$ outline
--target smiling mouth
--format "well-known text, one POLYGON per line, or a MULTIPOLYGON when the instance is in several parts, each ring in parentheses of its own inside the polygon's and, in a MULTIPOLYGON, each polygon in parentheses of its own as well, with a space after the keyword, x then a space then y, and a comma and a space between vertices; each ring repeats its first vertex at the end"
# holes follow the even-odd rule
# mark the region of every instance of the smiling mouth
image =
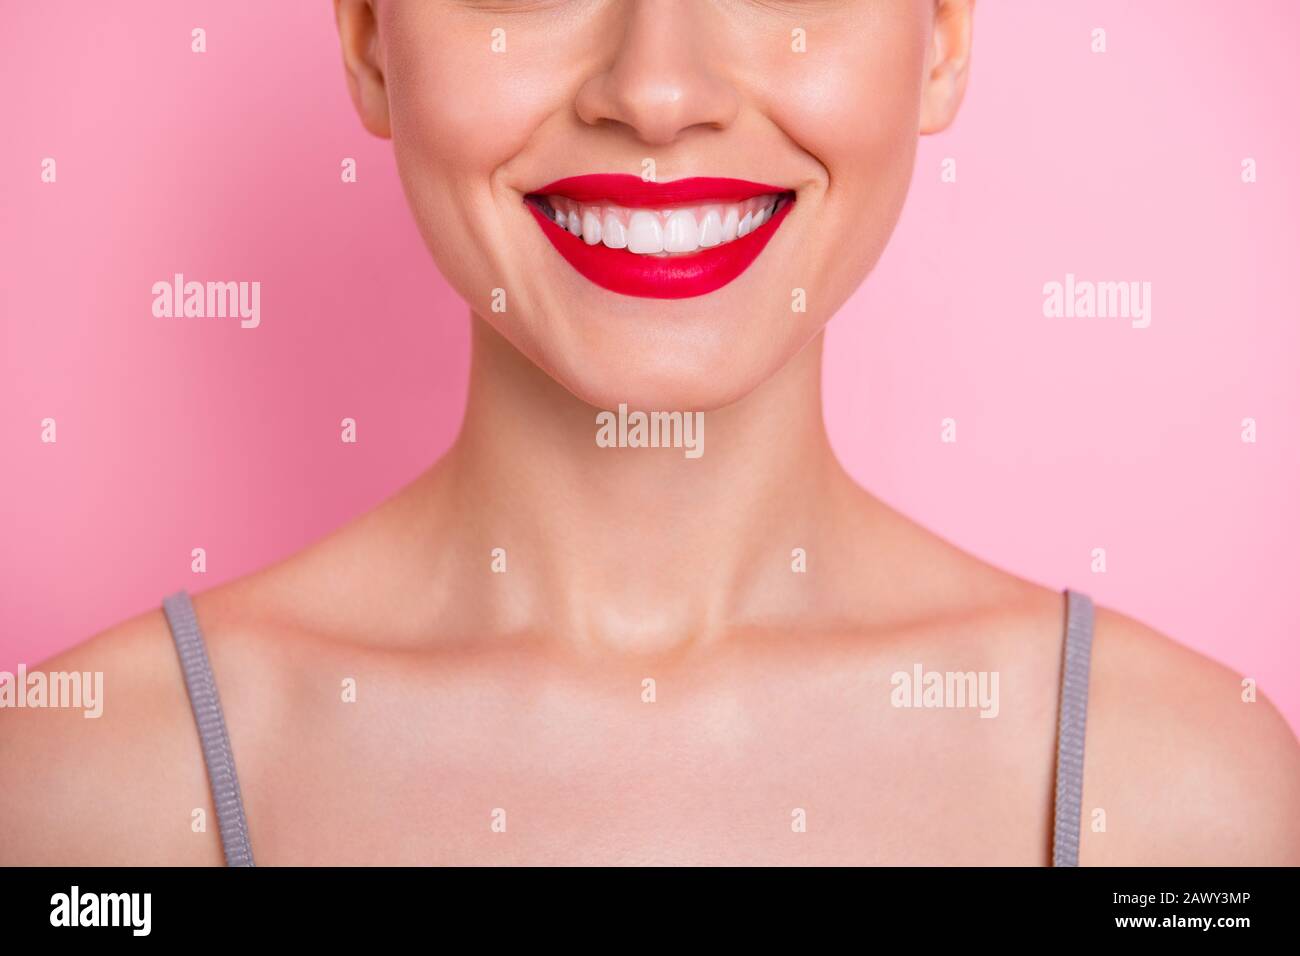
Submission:
POLYGON ((796 198, 793 190, 735 179, 702 177, 650 184, 632 176, 605 174, 570 177, 526 194, 525 202, 551 243, 574 269, 598 286, 625 295, 655 298, 684 298, 707 294, 733 281, 750 266, 787 215, 796 198))
POLYGON ((684 254, 718 246, 744 237, 769 222, 783 204, 792 201, 790 192, 766 194, 739 202, 692 205, 654 209, 627 207, 605 203, 582 203, 560 195, 529 195, 526 200, 534 204, 552 221, 589 245, 602 244, 606 247, 640 255, 684 254))

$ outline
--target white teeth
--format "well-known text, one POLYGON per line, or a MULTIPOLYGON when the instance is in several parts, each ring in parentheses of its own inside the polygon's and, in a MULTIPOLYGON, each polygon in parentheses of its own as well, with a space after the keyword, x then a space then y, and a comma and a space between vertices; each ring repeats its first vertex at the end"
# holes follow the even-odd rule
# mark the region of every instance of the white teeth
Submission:
POLYGON ((693 213, 689 210, 682 209, 671 214, 666 225, 664 239, 664 251, 672 253, 681 252, 692 252, 699 248, 700 228, 693 213))
POLYGON ((622 207, 605 203, 579 203, 565 196, 548 196, 540 205, 559 227, 582 239, 588 245, 602 244, 611 249, 626 249, 633 253, 646 255, 691 253, 699 249, 710 249, 746 236, 767 224, 786 200, 783 195, 771 194, 736 202, 714 202, 692 206, 682 205, 662 209, 622 207))
POLYGON ((699 247, 710 248, 721 243, 723 238, 722 220, 717 210, 711 208, 706 214, 700 228, 699 247))
POLYGON ((733 206, 729 206, 723 219, 722 232, 722 237, 724 242, 733 241, 738 237, 739 213, 738 207, 733 206))
POLYGON ((622 249, 627 247, 628 243, 626 229, 621 221, 611 212, 607 212, 603 222, 603 234, 602 239, 605 246, 615 249, 622 249))
POLYGON ((633 212, 628 227, 628 248, 632 253, 652 254, 664 251, 663 229, 658 216, 648 211, 640 210, 633 212))
POLYGON ((597 213, 589 208, 582 213, 582 238, 589 245, 595 245, 601 241, 602 226, 597 213))

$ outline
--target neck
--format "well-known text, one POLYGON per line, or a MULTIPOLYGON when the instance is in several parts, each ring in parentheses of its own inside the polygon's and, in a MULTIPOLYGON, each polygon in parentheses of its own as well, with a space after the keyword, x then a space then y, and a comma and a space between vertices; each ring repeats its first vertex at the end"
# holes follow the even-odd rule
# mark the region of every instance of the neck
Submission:
POLYGON ((704 413, 704 454, 692 458, 680 447, 601 447, 597 440, 599 410, 572 396, 475 315, 468 405, 460 437, 436 470, 434 507, 453 514, 457 550, 473 556, 461 566, 482 613, 478 619, 499 631, 537 631, 589 646, 651 652, 715 640, 738 627, 780 617, 780 600, 800 587, 791 569, 793 548, 814 551, 835 526, 826 517, 832 498, 849 483, 826 441, 821 408, 821 335, 756 391, 728 407, 704 413), (494 548, 504 550, 504 573, 491 571, 494 548))

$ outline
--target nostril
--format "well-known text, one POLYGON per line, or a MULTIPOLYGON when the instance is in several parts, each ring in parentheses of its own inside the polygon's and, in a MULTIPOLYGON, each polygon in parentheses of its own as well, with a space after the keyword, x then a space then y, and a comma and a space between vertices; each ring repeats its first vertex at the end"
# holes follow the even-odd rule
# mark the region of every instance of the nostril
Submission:
POLYGON ((690 53, 663 54, 656 58, 623 56, 607 70, 591 77, 581 86, 575 100, 575 111, 582 122, 591 126, 623 126, 647 145, 662 146, 673 142, 685 131, 699 128, 722 130, 733 124, 740 111, 740 95, 728 80, 712 72, 712 68, 690 53))

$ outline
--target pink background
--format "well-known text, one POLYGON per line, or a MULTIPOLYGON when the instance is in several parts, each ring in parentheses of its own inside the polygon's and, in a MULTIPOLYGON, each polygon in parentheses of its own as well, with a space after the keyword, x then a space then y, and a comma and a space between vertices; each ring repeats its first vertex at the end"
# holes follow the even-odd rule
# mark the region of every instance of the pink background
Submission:
MULTIPOLYGON (((1300 255, 1300 140, 1294 120, 1300 5, 1291 3, 983 1, 977 15, 974 69, 966 107, 952 132, 922 142, 912 194, 893 243, 875 274, 831 324, 825 387, 832 440, 855 476, 892 504, 985 559, 1054 587, 1074 586, 1251 676, 1300 725, 1295 552, 1300 543, 1300 325, 1292 281, 1300 255), (1122 320, 1045 319, 1041 286, 1070 272, 1082 278, 1151 281, 1154 321, 1143 331, 1122 320), (1089 52, 1091 28, 1106 28, 1109 52, 1089 52), (939 443, 942 418, 957 419, 958 443, 939 443), (1090 572, 1091 548, 1107 548, 1108 573, 1090 572), (1240 442, 1240 420, 1258 420, 1258 444, 1240 442), (942 158, 957 159, 958 182, 939 182, 942 158), (1242 158, 1258 161, 1258 183, 1240 182, 1242 158)), ((200 591, 287 555, 379 501, 430 463, 451 442, 462 410, 468 346, 466 311, 437 274, 406 209, 388 144, 364 134, 346 97, 328 0, 98 3, 49 0, 9 6, 0 47, 3 76, 0 405, 0 670, 38 661, 184 588, 200 591), (151 284, 178 271, 198 279, 261 280, 263 326, 153 318, 151 284), (336 428, 344 415, 365 422, 359 446, 340 445, 336 428), (208 549, 207 577, 190 574, 190 548, 208 549), (340 183, 342 157, 357 158, 359 183, 340 183), (188 32, 207 28, 208 53, 191 54, 188 32), (57 159, 58 184, 40 183, 40 160, 57 159), (40 421, 58 420, 58 444, 40 443, 40 421)))

